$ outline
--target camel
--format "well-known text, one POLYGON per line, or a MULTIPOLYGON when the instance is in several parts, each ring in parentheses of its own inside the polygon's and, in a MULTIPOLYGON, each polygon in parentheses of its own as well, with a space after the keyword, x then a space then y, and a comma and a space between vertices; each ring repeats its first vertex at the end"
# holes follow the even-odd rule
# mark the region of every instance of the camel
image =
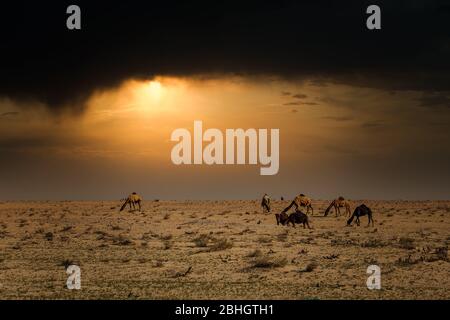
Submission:
POLYGON ((270 206, 270 197, 266 194, 265 193, 262 199, 261 204, 261 205, 263 209, 263 213, 267 212, 269 213, 271 209, 270 206))
POLYGON ((309 220, 308 216, 304 213, 300 211, 297 211, 289 215, 287 222, 288 227, 290 222, 295 229, 295 224, 303 224, 303 228, 305 228, 306 225, 309 228, 307 229, 311 229, 310 225, 309 224, 309 220))
POLYGON ((326 210, 324 216, 327 216, 333 206, 335 211, 336 217, 339 215, 340 215, 340 208, 345 208, 347 216, 350 217, 351 213, 349 201, 344 199, 341 195, 340 197, 332 201, 331 203, 326 210))
POLYGON ((293 227, 295 227, 295 224, 303 224, 303 227, 308 226, 309 230, 311 228, 309 224, 309 219, 307 215, 302 212, 298 210, 289 215, 288 215, 284 212, 279 213, 281 214, 275 214, 277 225, 281 224, 282 225, 289 225, 289 223, 292 223, 293 227))
POLYGON ((308 214, 310 209, 311 209, 311 213, 312 215, 314 211, 313 210, 311 199, 307 197, 303 194, 301 194, 295 197, 295 198, 288 207, 285 208, 282 212, 284 213, 288 211, 292 206, 295 206, 295 209, 299 211, 300 207, 304 207, 307 209, 306 214, 308 214))
POLYGON ((128 203, 129 206, 131 211, 132 207, 133 207, 133 210, 136 210, 136 204, 138 205, 139 209, 140 212, 141 210, 141 204, 142 198, 135 192, 134 192, 126 198, 121 208, 120 207, 120 211, 123 211, 128 203))
POLYGON ((364 204, 361 205, 357 207, 356 207, 353 213, 353 214, 347 222, 347 226, 350 226, 354 218, 356 217, 356 223, 359 227, 360 223, 359 217, 367 215, 368 217, 368 225, 369 227, 372 222, 372 228, 374 225, 374 221, 372 212, 370 208, 369 208, 364 204))
POLYGON ((280 225, 285 225, 288 220, 289 216, 284 212, 283 212, 279 214, 278 213, 276 214, 275 215, 277 223, 277 225, 282 224, 280 225))

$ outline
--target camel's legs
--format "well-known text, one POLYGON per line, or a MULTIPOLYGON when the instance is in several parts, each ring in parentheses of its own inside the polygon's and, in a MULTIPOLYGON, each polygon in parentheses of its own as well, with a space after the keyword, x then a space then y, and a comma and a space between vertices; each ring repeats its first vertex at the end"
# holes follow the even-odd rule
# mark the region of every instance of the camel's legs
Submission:
POLYGON ((139 207, 139 211, 141 211, 141 201, 139 201, 137 202, 139 207))
POLYGON ((372 228, 374 226, 374 222, 373 218, 371 214, 369 214, 368 217, 368 225, 369 227, 372 222, 372 228))
POLYGON ((335 208, 336 217, 340 216, 340 211, 339 206, 338 204, 335 208))

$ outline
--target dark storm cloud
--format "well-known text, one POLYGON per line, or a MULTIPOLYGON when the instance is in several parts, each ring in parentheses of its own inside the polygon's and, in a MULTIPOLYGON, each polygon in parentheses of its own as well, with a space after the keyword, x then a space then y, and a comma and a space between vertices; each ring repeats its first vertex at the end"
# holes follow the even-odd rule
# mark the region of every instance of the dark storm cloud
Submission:
POLYGON ((303 99, 307 98, 307 95, 299 93, 294 95, 291 97, 298 99, 303 99))
POLYGON ((362 123, 361 126, 363 128, 378 128, 384 126, 384 121, 380 120, 374 120, 372 121, 367 121, 362 123))
POLYGON ((64 148, 69 144, 73 147, 80 143, 80 139, 77 140, 72 137, 67 135, 62 135, 59 131, 57 134, 53 133, 35 133, 35 131, 32 135, 28 134, 21 136, 0 136, 0 151, 6 153, 22 151, 39 150, 51 148, 64 148))
POLYGON ((325 116, 321 118, 323 119, 332 120, 340 122, 346 121, 350 121, 354 119, 353 117, 343 116, 325 116))
POLYGON ((293 102, 284 103, 284 106, 298 106, 302 104, 299 102, 295 102, 297 101, 293 102))
POLYGON ((21 113, 17 112, 6 112, 1 114, 0 113, 0 118, 8 118, 17 116, 21 113))
POLYGON ((424 93, 421 97, 417 99, 419 103, 419 106, 426 107, 443 107, 450 108, 450 94, 446 93, 424 93))
POLYGON ((23 101, 40 101, 56 111, 63 106, 71 106, 73 111, 82 111, 83 102, 96 90, 113 87, 130 78, 150 78, 156 75, 191 76, 209 74, 276 75, 287 79, 307 80, 314 85, 322 86, 332 82, 394 90, 450 91, 450 12, 444 1, 375 1, 382 9, 382 30, 370 31, 365 28, 366 7, 374 1, 274 1, 270 2, 252 1, 184 1, 156 2, 148 0, 115 3, 110 1, 76 1, 82 10, 82 31, 70 31, 66 29, 66 7, 73 2, 63 1, 56 3, 39 1, 3 3, 0 24, 0 95, 23 101))
POLYGON ((282 104, 285 106, 293 106, 308 105, 312 106, 316 105, 320 105, 318 103, 314 102, 306 102, 296 101, 292 101, 294 102, 289 102, 282 104))

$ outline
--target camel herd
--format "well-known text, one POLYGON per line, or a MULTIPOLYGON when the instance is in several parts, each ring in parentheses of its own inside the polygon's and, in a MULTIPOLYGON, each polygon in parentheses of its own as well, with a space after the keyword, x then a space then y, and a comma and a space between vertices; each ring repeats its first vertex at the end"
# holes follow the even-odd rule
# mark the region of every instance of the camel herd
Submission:
MULTIPOLYGON (((308 215, 311 209, 311 216, 314 212, 311 199, 303 194, 300 194, 280 213, 275 214, 277 225, 284 225, 289 226, 290 223, 294 228, 296 224, 303 224, 304 229, 306 227, 310 228, 309 219, 308 215), (295 211, 290 214, 286 213, 293 207, 295 207, 295 211), (302 207, 306 208, 306 214, 299 209, 302 207)), ((324 216, 327 216, 334 207, 336 217, 341 215, 340 208, 345 208, 346 217, 350 218, 346 221, 348 226, 350 226, 354 219, 358 227, 360 224, 360 216, 368 216, 368 226, 374 226, 373 214, 371 209, 364 204, 361 205, 355 208, 353 213, 351 215, 350 202, 341 196, 332 201, 325 211, 324 216)), ((130 209, 136 210, 137 206, 141 212, 141 206, 142 198, 135 191, 126 198, 122 199, 123 203, 120 209, 122 212, 128 204, 130 209)), ((262 198, 261 205, 263 209, 263 213, 271 213, 271 198, 265 193, 262 198)))
MULTIPOLYGON (((304 229, 306 225, 310 229, 308 214, 311 209, 311 215, 314 212, 311 199, 303 194, 297 195, 288 207, 287 207, 280 213, 275 214, 277 225, 289 225, 290 222, 295 228, 295 223, 303 225, 304 229), (295 211, 289 215, 286 213, 293 207, 295 207, 295 211), (306 208, 306 214, 299 209, 302 207, 306 208)), ((350 204, 348 200, 341 196, 336 199, 334 199, 326 209, 324 215, 327 216, 334 207, 336 217, 341 215, 340 208, 345 208, 346 217, 350 218, 346 222, 349 227, 353 221, 359 226, 361 216, 368 216, 368 226, 374 226, 373 214, 371 209, 364 204, 361 205, 355 208, 353 214, 351 214, 350 204)), ((270 212, 270 198, 266 193, 262 200, 261 205, 263 208, 263 212, 270 212)))

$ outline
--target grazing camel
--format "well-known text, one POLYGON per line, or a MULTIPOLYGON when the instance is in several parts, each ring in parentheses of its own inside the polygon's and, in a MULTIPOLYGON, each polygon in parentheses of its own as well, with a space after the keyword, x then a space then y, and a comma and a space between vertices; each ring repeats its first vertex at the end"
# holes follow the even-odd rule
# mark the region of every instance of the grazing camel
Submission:
POLYGON ((347 225, 350 226, 354 218, 356 217, 356 223, 359 227, 360 223, 359 217, 367 215, 368 217, 368 225, 369 227, 372 222, 372 228, 374 225, 374 221, 372 212, 370 208, 368 208, 365 204, 359 205, 361 206, 356 207, 353 213, 353 214, 347 222, 347 225))
POLYGON ((349 201, 344 199, 341 195, 340 197, 332 201, 331 203, 326 210, 324 216, 327 216, 333 206, 335 211, 336 217, 339 215, 340 215, 340 208, 345 208, 347 217, 350 217, 351 213, 349 201))
POLYGON ((311 214, 313 214, 313 208, 311 203, 311 199, 307 197, 303 194, 301 194, 295 197, 295 198, 288 207, 285 208, 282 212, 284 213, 288 211, 292 206, 295 206, 295 209, 299 211, 300 207, 306 207, 307 211, 306 214, 308 214, 310 209, 311 209, 311 214))
POLYGON ((263 209, 263 213, 268 212, 270 212, 271 208, 270 207, 270 197, 266 194, 265 193, 262 199, 261 204, 261 205, 263 209))
POLYGON ((142 198, 135 192, 134 192, 126 198, 121 208, 120 207, 120 211, 123 211, 128 203, 129 206, 131 211, 132 207, 133 207, 133 210, 136 210, 136 204, 138 205, 139 209, 140 212, 141 210, 141 204, 142 198))
POLYGON ((283 212, 279 214, 278 213, 276 214, 275 215, 277 223, 277 225, 282 224, 280 225, 285 225, 288 220, 289 216, 285 213, 283 212))
POLYGON ((295 211, 295 212, 289 215, 288 215, 284 212, 279 213, 281 214, 275 214, 277 225, 281 224, 284 225, 289 225, 289 223, 292 223, 293 227, 295 227, 295 224, 303 224, 303 227, 308 226, 309 230, 311 228, 309 224, 309 219, 307 215, 300 211, 295 211))
POLYGON ((297 211, 289 215, 287 222, 288 227, 290 222, 295 229, 295 224, 303 224, 303 228, 305 228, 306 225, 309 228, 307 229, 311 229, 310 225, 309 224, 309 220, 308 216, 304 213, 300 211, 297 211))

